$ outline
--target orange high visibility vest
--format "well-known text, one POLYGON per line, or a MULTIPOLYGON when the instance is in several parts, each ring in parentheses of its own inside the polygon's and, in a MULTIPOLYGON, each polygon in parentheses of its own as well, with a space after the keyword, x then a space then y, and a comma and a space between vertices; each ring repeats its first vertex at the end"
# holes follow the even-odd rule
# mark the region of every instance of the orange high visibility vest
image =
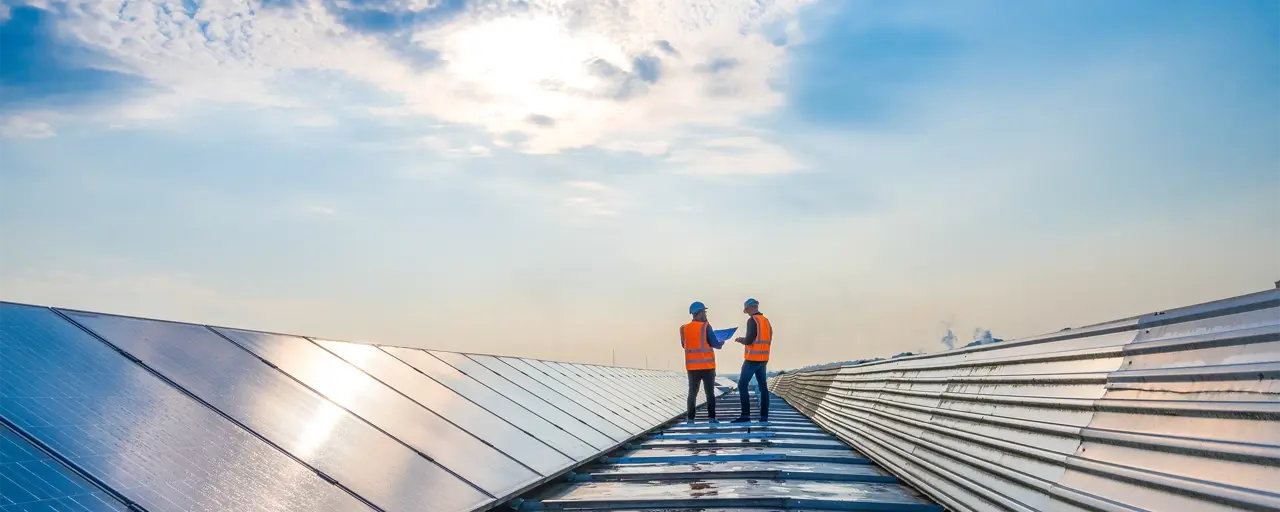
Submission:
POLYGON ((715 369, 715 357, 713 349, 706 341, 705 336, 706 326, 705 322, 694 321, 682 326, 680 331, 681 341, 685 354, 685 366, 688 371, 715 369))
POLYGON ((771 324, 768 319, 761 314, 756 313, 752 318, 755 320, 757 328, 756 339, 752 344, 745 347, 744 359, 750 361, 768 362, 769 358, 771 344, 772 332, 771 324))

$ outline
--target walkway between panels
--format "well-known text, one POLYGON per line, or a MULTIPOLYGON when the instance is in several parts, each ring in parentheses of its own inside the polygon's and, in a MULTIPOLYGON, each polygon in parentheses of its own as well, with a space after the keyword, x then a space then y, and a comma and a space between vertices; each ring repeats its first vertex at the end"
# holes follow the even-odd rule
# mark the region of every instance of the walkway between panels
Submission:
MULTIPOLYGON (((671 422, 628 444, 593 465, 586 466, 555 483, 536 490, 510 505, 522 511, 545 510, 697 510, 715 511, 751 509, 798 510, 942 511, 943 509, 835 437, 823 431, 776 395, 771 398, 769 423, 708 424, 704 405, 694 423, 671 422)), ((718 398, 717 409, 721 417, 735 418, 739 408, 739 394, 732 392, 718 398)), ((758 410, 754 392, 752 398, 753 412, 758 410)))

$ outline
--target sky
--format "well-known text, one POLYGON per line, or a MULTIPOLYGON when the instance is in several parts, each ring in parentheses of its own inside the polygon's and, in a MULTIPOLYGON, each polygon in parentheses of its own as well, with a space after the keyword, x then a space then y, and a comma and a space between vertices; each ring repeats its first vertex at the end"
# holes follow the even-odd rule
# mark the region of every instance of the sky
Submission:
MULTIPOLYGON (((714 327, 744 326, 741 303, 754 296, 777 328, 771 369, 942 349, 948 328, 966 342, 976 328, 1010 339, 1272 288, 1280 272, 1280 8, 1275 0, 1198 1, 622 0, 85 0, 0 0, 0 300, 390 344, 679 370, 678 329, 692 300, 707 302, 714 327)), ((736 369, 741 351, 720 352, 720 368, 736 369)))

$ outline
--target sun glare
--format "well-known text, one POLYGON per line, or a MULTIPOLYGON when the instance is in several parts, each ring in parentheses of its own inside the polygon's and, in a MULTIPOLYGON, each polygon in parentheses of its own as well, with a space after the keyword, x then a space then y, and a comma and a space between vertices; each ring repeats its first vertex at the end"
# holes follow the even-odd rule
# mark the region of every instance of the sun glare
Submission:
MULTIPOLYGON (((318 375, 325 375, 326 378, 319 380, 318 390, 334 403, 343 404, 358 398, 364 391, 368 378, 359 371, 335 357, 324 357, 312 362, 314 366, 307 370, 318 375)), ((326 448, 340 423, 346 415, 346 411, 325 401, 325 406, 318 408, 306 423, 306 428, 299 441, 298 450, 300 454, 312 455, 326 448)), ((364 360, 357 360, 352 363, 359 365, 364 360)))
POLYGON ((475 85, 477 93, 488 97, 492 106, 487 115, 505 118, 535 114, 554 118, 571 110, 575 99, 598 84, 599 80, 588 71, 588 64, 594 59, 620 53, 616 46, 603 38, 570 32, 559 20, 552 18, 526 18, 508 17, 465 28, 446 39, 443 51, 451 73, 464 82, 475 85))

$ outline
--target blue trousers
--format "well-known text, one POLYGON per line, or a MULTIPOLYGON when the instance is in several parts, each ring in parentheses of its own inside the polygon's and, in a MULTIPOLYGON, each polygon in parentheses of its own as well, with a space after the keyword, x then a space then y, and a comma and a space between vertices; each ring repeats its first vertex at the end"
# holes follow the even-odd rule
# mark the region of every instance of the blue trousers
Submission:
POLYGON ((760 421, 766 421, 768 417, 769 394, 766 379, 766 368, 767 362, 755 361, 744 361, 738 383, 741 408, 741 417, 750 418, 749 384, 752 378, 755 378, 758 388, 758 395, 760 403, 760 421))

